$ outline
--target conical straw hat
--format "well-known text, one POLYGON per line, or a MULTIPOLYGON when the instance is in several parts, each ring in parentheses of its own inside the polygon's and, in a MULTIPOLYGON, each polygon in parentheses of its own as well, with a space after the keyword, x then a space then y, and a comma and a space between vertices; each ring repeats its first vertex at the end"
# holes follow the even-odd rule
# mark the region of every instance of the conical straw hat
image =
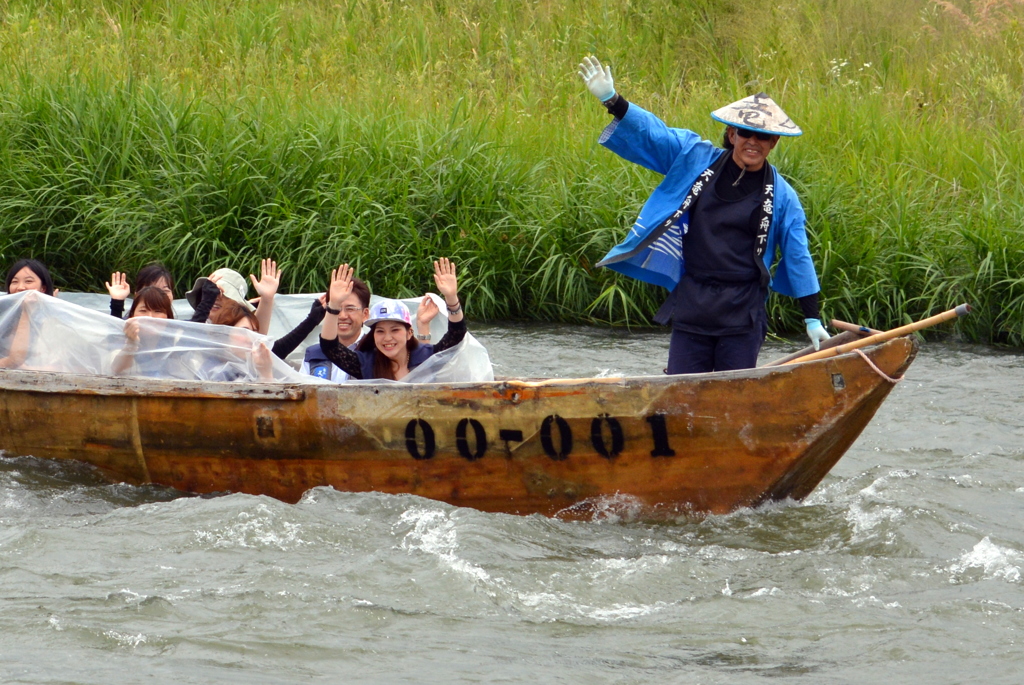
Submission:
POLYGON ((802 131, 769 96, 762 92, 755 95, 749 96, 712 112, 711 117, 717 121, 727 125, 783 136, 802 136, 802 131))

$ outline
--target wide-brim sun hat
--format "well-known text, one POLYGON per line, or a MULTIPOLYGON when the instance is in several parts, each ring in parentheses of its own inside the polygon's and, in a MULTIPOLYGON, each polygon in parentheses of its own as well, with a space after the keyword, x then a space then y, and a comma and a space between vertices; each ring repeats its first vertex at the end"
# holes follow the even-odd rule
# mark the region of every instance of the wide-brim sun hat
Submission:
MULTIPOLYGON (((255 307, 247 301, 248 283, 242 275, 232 269, 222 268, 217 270, 212 275, 220 276, 219 283, 224 296, 242 305, 250 312, 255 311, 255 307)), ((192 289, 185 294, 185 298, 194 309, 198 307, 201 300, 203 285, 211 279, 207 277, 201 277, 196 280, 192 289)))
POLYGON ((382 299, 370 307, 370 315, 363 325, 370 326, 381 321, 397 321, 412 327, 412 320, 410 312, 407 306, 401 301, 390 299, 382 299))
POLYGON ((802 131, 786 114, 771 97, 762 92, 744 98, 712 112, 711 117, 715 120, 726 125, 776 135, 793 137, 802 135, 802 131))

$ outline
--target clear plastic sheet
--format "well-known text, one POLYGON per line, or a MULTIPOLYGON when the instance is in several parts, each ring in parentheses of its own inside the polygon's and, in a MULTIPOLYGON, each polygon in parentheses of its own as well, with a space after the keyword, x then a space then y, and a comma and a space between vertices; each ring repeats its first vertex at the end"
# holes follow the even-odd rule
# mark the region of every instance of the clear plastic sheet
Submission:
MULTIPOLYGON (((61 293, 58 298, 37 294, 23 293, 16 295, 0 295, 0 359, 8 355, 21 329, 23 339, 27 333, 28 353, 19 368, 108 375, 127 375, 186 380, 217 380, 258 381, 261 377, 252 360, 252 346, 261 339, 270 347, 273 339, 285 334, 305 318, 317 294, 277 295, 269 337, 248 330, 188 322, 193 310, 184 299, 174 300, 175 321, 139 317, 140 335, 139 347, 125 368, 125 322, 109 315, 109 296, 89 293, 61 293)), ((493 369, 486 349, 469 333, 459 345, 435 355, 412 371, 402 382, 476 382, 493 380, 493 369)), ((319 379, 295 371, 307 345, 318 342, 319 326, 284 362, 271 354, 273 381, 320 383, 319 379)), ((448 329, 444 306, 439 306, 441 312, 431 323, 431 340, 436 343, 448 329)), ((404 299, 414 317, 421 298, 404 299)))
POLYGON ((139 341, 134 347, 125 335, 126 322, 106 314, 36 292, 0 296, 0 358, 15 359, 14 369, 117 376, 136 376, 182 380, 231 381, 317 382, 310 377, 301 375, 288 364, 269 353, 262 374, 254 360, 254 348, 260 342, 270 345, 267 338, 244 329, 146 317, 138 317, 139 341))

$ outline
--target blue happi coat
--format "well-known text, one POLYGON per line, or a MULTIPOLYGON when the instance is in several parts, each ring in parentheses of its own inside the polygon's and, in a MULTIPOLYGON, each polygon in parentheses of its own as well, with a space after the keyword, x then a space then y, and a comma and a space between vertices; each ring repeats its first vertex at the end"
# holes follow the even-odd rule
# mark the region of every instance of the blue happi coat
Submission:
MULTIPOLYGON (((684 271, 682 248, 683 227, 689 223, 689 211, 661 236, 645 247, 644 242, 681 204, 699 175, 714 163, 724 151, 691 131, 669 127, 657 117, 630 102, 623 119, 612 122, 601 135, 600 143, 623 158, 665 176, 643 207, 640 215, 624 240, 610 251, 599 264, 628 276, 674 290, 684 271)), ((797 298, 817 293, 820 289, 807 243, 804 212, 793 188, 769 165, 774 181, 775 204, 763 259, 770 274, 778 252, 779 258, 770 283, 771 290, 797 298)))

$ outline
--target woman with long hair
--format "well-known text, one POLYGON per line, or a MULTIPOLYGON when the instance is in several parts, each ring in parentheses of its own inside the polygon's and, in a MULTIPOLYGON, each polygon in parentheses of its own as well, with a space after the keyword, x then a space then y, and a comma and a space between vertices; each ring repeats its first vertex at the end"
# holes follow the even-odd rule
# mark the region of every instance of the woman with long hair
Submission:
MULTIPOLYGON (((20 259, 7 272, 4 287, 9 296, 27 292, 32 293, 36 292, 55 297, 58 291, 54 288, 52 278, 47 268, 42 262, 32 259, 20 259)), ((30 337, 29 317, 27 308, 31 306, 30 296, 26 296, 18 321, 15 325, 11 341, 5 356, 0 357, 0 368, 19 368, 28 356, 30 337)))

